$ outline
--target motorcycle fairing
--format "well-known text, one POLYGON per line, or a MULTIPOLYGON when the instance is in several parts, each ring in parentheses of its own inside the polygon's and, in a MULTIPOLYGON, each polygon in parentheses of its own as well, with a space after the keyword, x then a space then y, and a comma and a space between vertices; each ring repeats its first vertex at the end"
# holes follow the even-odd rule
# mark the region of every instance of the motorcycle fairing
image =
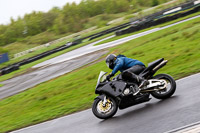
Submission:
POLYGON ((145 102, 149 101, 151 98, 149 98, 149 95, 151 94, 147 93, 146 94, 140 95, 133 97, 130 95, 122 98, 119 104, 119 109, 124 109, 131 106, 139 104, 145 102))
POLYGON ((121 81, 112 81, 108 83, 102 87, 96 89, 98 89, 98 93, 99 92, 115 97, 117 97, 122 94, 122 93, 126 87, 126 83, 121 81))

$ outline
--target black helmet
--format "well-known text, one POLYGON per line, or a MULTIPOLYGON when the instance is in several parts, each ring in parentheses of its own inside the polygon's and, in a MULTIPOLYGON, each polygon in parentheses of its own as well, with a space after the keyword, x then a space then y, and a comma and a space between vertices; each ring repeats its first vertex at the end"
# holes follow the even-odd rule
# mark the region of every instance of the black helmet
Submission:
POLYGON ((114 63, 117 57, 115 54, 109 54, 106 58, 106 62, 107 66, 111 69, 114 69, 114 63))

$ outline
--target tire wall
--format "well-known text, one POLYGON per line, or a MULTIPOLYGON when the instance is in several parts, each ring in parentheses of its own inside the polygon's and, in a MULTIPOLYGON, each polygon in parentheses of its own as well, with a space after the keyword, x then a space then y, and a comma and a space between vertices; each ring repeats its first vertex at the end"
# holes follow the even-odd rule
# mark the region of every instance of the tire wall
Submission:
POLYGON ((178 7, 178 6, 164 10, 160 12, 156 13, 152 15, 147 16, 140 20, 144 20, 137 24, 138 25, 134 25, 122 30, 120 30, 115 33, 117 36, 125 34, 130 33, 144 29, 153 26, 167 22, 183 17, 199 11, 200 11, 200 3, 198 4, 194 4, 194 1, 190 2, 189 2, 178 7), (182 9, 177 11, 168 14, 164 14, 174 9, 182 9), (183 11, 182 12, 178 13, 179 11, 183 11), (184 13, 184 10, 188 10, 186 11, 184 13), (175 13, 177 14, 174 14, 175 13))

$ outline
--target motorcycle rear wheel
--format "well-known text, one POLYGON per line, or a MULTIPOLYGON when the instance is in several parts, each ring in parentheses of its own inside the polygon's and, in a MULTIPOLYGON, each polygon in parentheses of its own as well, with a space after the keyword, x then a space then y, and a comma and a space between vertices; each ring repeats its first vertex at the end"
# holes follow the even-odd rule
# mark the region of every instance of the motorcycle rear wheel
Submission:
POLYGON ((169 75, 165 74, 159 74, 155 76, 154 79, 156 79, 165 80, 167 84, 164 88, 164 89, 159 90, 157 91, 151 92, 151 95, 156 98, 159 99, 165 99, 171 97, 174 93, 176 89, 176 83, 174 79, 169 75))
POLYGON ((118 106, 116 102, 113 98, 109 97, 107 97, 107 103, 106 103, 104 107, 103 105, 103 101, 99 98, 95 99, 95 100, 92 107, 92 111, 94 115, 98 118, 103 119, 107 119, 113 117, 116 113, 118 109, 118 106))

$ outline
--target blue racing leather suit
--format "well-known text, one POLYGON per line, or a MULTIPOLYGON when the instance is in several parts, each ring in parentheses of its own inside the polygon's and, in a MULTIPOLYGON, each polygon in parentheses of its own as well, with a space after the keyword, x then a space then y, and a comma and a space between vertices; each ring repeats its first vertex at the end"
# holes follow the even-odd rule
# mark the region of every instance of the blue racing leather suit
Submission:
POLYGON ((124 56, 119 55, 118 57, 117 55, 117 58, 114 63, 114 68, 111 74, 114 75, 119 71, 122 72, 127 69, 133 67, 131 66, 138 65, 145 66, 142 62, 135 59, 128 58, 124 56))

